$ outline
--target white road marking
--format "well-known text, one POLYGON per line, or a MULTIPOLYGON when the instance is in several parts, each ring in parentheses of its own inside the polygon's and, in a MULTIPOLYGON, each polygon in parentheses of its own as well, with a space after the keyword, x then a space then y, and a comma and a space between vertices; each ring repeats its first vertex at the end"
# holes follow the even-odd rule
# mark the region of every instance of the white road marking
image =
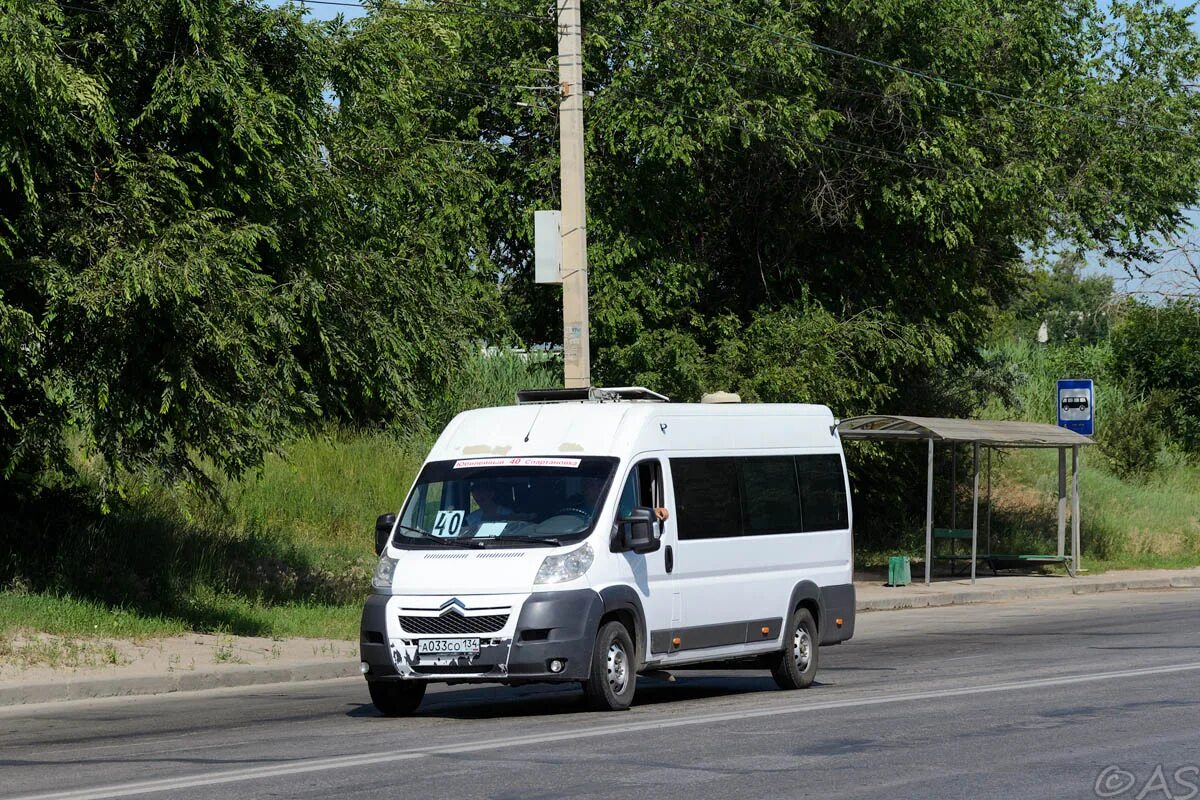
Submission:
POLYGON ((755 709, 745 709, 598 726, 581 730, 552 732, 510 737, 502 740, 453 744, 424 748, 292 761, 276 765, 216 772, 187 777, 177 777, 15 797, 8 800, 97 800, 186 789, 354 767, 413 760, 435 756, 494 750, 537 744, 601 737, 634 732, 797 714, 844 708, 881 705, 964 696, 1046 688, 1111 680, 1200 671, 1200 663, 1182 664, 936 690, 902 693, 755 709))

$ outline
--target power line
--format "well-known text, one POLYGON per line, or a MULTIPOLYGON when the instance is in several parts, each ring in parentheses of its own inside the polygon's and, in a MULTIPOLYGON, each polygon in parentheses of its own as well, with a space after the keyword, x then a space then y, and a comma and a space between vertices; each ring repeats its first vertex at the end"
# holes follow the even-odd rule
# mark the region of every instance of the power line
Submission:
POLYGON ((798 42, 816 51, 873 65, 882 68, 895 71, 945 86, 966 90, 997 99, 1026 104, 1047 110, 1056 111, 1094 120, 1108 122, 1124 127, 1132 127, 1170 133, 1188 138, 1196 138, 1196 134, 1179 129, 1143 123, 1102 115, 984 88, 944 78, 925 71, 886 62, 820 44, 800 35, 780 33, 760 25, 679 0, 668 0, 673 4, 710 16, 760 31, 779 39, 798 42))

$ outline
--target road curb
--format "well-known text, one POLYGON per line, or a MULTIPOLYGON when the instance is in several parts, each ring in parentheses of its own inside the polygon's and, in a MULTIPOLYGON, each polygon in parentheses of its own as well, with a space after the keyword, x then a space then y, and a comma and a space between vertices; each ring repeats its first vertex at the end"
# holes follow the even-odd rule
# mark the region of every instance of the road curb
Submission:
POLYGON ((860 598, 856 604, 856 611, 867 612, 971 604, 1002 602, 1011 600, 1038 599, 1131 590, 1200 589, 1200 575, 1169 575, 1160 577, 1128 579, 1117 578, 1110 581, 1073 582, 1050 586, 991 589, 981 588, 908 594, 898 594, 893 597, 860 598))
MULTIPOLYGON (((230 666, 217 670, 195 671, 186 670, 151 676, 65 679, 46 683, 0 687, 0 707, 138 695, 159 695, 248 686, 323 680, 360 675, 358 661, 331 661, 325 660, 274 666, 230 666)), ((870 612, 1048 598, 1116 591, 1186 589, 1200 588, 1200 575, 1191 574, 1106 580, 1070 581, 1053 585, 1012 588, 966 588, 956 591, 922 592, 918 585, 896 589, 896 595, 859 599, 855 605, 858 612, 870 612)))
POLYGON ((223 688, 320 680, 360 675, 358 662, 340 662, 320 661, 299 663, 288 666, 236 667, 207 671, 181 671, 163 675, 129 677, 65 679, 47 683, 0 687, 0 707, 7 706, 137 695, 155 695, 223 688))

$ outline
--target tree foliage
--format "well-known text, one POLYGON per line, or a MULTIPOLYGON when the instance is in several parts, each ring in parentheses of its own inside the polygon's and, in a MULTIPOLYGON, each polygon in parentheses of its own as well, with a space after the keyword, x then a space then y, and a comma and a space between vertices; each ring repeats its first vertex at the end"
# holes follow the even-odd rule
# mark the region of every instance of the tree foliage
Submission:
MULTIPOLYGON (((9 477, 64 463, 64 432, 78 436, 115 471, 150 463, 175 476, 200 477, 207 462, 232 474, 258 463, 263 451, 322 415, 366 422, 416 417, 455 380, 470 339, 556 341, 561 335, 558 291, 532 285, 532 210, 557 207, 557 99, 554 22, 543 2, 500 0, 483 4, 374 0, 358 20, 309 23, 299 7, 272 8, 247 0, 0 1, 0 445, 9 477)), ((1052 243, 1103 249, 1115 260, 1145 257, 1154 236, 1177 229, 1197 194, 1200 144, 1192 132, 1200 51, 1185 12, 1161 2, 895 0, 833 4, 804 0, 589 0, 584 7, 590 274, 594 373, 599 382, 645 382, 685 400, 722 387, 762 400, 823 400, 841 415, 888 406, 933 413, 963 401, 954 377, 988 370, 975 353, 992 313, 1021 283, 1023 252, 1052 243)))
POLYGON ((1046 325, 1046 342, 1058 344, 1072 343, 1086 345, 1096 344, 1108 337, 1112 317, 1117 309, 1113 277, 1103 274, 1084 275, 1086 260, 1078 252, 1059 252, 1052 260, 1035 259, 1020 290, 1006 310, 1010 320, 998 321, 996 332, 1034 340, 1041 325, 1046 325))
POLYGON ((1147 416, 1172 435, 1194 459, 1200 456, 1200 303, 1176 299, 1160 307, 1140 303, 1130 303, 1113 334, 1113 352, 1116 369, 1133 389, 1149 399, 1147 416))
POLYGON ((6 468, 11 473, 62 461, 61 434, 75 429, 116 475, 149 463, 171 475, 202 479, 206 460, 233 475, 259 462, 263 452, 321 414, 368 420, 411 414, 448 377, 475 327, 488 292, 471 271, 470 234, 459 222, 479 192, 472 170, 425 141, 431 122, 415 98, 392 98, 378 86, 382 69, 371 31, 305 23, 300 13, 229 0, 126 2, 71 6, 32 1, 5 3, 0 18, 4 189, 0 201, 0 346, 5 347, 0 386, 6 468), (340 108, 325 95, 331 86, 343 91, 340 108))
MULTIPOLYGON (((602 380, 645 380, 685 398, 752 379, 730 376, 724 352, 765 346, 760 321, 757 345, 744 340, 759 319, 803 317, 817 308, 843 322, 871 320, 882 332, 918 326, 949 341, 951 349, 914 348, 871 377, 893 391, 849 403, 838 411, 859 411, 883 400, 902 402, 930 368, 968 369, 995 304, 1003 304, 1020 285, 1026 248, 1056 243, 1103 249, 1115 260, 1143 257, 1155 232, 1180 225, 1180 208, 1195 199, 1199 148, 1189 126, 1198 101, 1187 88, 1200 54, 1185 14, 1160 3, 1039 2, 1004 6, 972 1, 827 4, 754 0, 585 3, 589 228, 595 371, 602 380)), ((513 203, 489 223, 508 307, 522 337, 553 341, 559 336, 558 293, 530 285, 529 209, 556 205, 554 95, 520 89, 554 61, 553 42, 540 24, 467 17, 459 47, 442 63, 469 64, 472 77, 452 89, 496 85, 488 98, 466 103, 458 134, 494 144, 501 196, 513 203)), ((813 340, 777 336, 765 360, 784 363, 813 340)), ((513 1, 499 7, 536 15, 537 6, 513 1)), ((849 357, 875 366, 870 350, 849 357)), ((892 335, 895 348, 912 340, 892 335)), ((866 375, 852 368, 845 381, 866 375)))

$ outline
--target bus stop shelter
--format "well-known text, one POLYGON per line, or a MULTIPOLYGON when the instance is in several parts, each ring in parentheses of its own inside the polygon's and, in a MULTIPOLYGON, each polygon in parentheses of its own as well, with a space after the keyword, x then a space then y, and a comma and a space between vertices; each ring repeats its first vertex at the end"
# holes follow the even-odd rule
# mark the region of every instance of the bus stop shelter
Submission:
MULTIPOLYGON (((957 490, 957 454, 959 445, 970 445, 973 451, 971 550, 970 562, 971 582, 975 583, 978 558, 980 466, 980 449, 1056 448, 1058 452, 1057 554, 1053 556, 1011 556, 1012 559, 1026 559, 1032 562, 1064 564, 1072 576, 1078 574, 1080 547, 1079 479, 1080 471, 1080 448, 1095 443, 1091 438, 1054 425, 1038 423, 883 415, 850 417, 837 425, 842 440, 853 440, 926 442, 928 451, 926 503, 925 584, 931 583, 931 566, 934 556, 933 496, 935 443, 952 447, 954 470, 953 492, 957 490), (1068 502, 1070 503, 1071 539, 1069 557, 1067 553, 1066 528, 1068 502), (1071 450, 1071 477, 1068 490, 1066 455, 1071 450)), ((938 529, 950 537, 957 536, 958 529, 938 529)), ((990 518, 990 478, 989 474, 989 514, 990 518)))

